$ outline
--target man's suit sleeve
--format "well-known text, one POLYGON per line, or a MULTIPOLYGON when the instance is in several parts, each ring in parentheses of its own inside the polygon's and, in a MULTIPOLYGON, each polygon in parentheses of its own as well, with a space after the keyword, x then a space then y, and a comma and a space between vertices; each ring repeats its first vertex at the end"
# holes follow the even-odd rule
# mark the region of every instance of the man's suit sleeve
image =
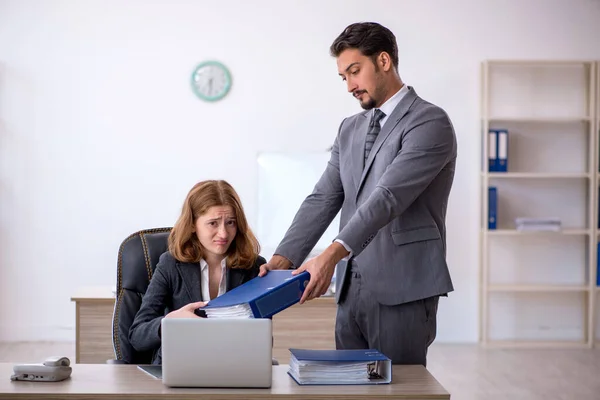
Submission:
POLYGON ((316 184, 311 194, 304 200, 295 216, 291 225, 274 253, 285 257, 292 262, 294 267, 299 267, 303 261, 314 247, 339 211, 343 203, 344 193, 340 176, 339 143, 339 135, 345 120, 340 125, 338 132, 331 151, 331 155, 325 170, 316 184))
POLYGON ((159 332, 161 322, 164 316, 168 298, 172 295, 168 279, 165 275, 165 267, 171 267, 170 257, 163 255, 159 260, 146 292, 143 297, 142 305, 136 315, 129 332, 129 339, 130 343, 136 351, 144 351, 154 349, 160 347, 161 343, 159 332), (164 264, 167 259, 167 265, 164 264))
POLYGON ((353 249, 355 257, 360 254, 379 230, 395 218, 403 213, 428 186, 452 158, 456 151, 456 144, 452 124, 443 110, 439 108, 433 108, 419 116, 415 116, 413 127, 405 133, 402 140, 401 149, 381 177, 374 191, 358 209, 337 237, 346 243, 353 249))

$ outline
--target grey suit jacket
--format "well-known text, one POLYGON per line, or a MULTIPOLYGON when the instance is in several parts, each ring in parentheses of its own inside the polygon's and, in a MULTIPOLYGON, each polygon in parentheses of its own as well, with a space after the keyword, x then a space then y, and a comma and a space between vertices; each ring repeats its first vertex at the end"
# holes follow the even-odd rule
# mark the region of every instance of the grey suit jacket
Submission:
MULTIPOLYGON (((201 275, 199 263, 184 263, 177 260, 167 251, 161 255, 146 292, 143 297, 141 306, 135 317, 129 332, 129 340, 134 349, 141 351, 154 350, 153 364, 161 364, 161 346, 160 327, 163 317, 168 313, 193 302, 204 301, 201 292, 201 275)), ((252 268, 248 269, 226 269, 226 290, 228 291, 250 280, 258 275, 260 265, 266 263, 265 259, 259 256, 252 268)))
MULTIPOLYGON (((333 146, 330 161, 311 194, 304 200, 291 225, 275 252, 291 260, 295 267, 299 267, 341 208, 340 231, 337 237, 352 249, 353 255, 349 262, 354 262, 361 272, 363 285, 381 304, 395 305, 454 291, 446 260, 446 234, 445 221, 448 199, 454 177, 457 152, 457 144, 453 126, 445 111, 419 97, 413 88, 408 91, 391 114, 378 135, 368 158, 364 163, 364 147, 370 112, 365 111, 343 120, 333 146)), ((348 262, 343 261, 338 264, 336 280, 336 299, 339 303, 343 295, 343 283, 347 276, 348 262)))

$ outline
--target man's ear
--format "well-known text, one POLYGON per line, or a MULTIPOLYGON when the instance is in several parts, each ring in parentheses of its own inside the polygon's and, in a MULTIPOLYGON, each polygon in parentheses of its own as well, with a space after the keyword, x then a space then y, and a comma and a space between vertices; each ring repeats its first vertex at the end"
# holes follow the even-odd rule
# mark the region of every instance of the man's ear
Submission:
POLYGON ((378 58, 378 63, 380 68, 381 68, 385 71, 389 71, 392 67, 392 62, 390 57, 388 53, 384 51, 385 52, 381 52, 378 58))

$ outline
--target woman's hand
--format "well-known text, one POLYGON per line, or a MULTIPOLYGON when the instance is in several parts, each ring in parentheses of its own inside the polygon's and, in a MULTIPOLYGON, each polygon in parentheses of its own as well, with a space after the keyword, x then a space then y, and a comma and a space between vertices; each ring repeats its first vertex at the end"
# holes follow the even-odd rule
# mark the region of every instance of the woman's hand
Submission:
POLYGON ((197 309, 206 306, 207 302, 194 302, 196 303, 191 303, 184 306, 177 310, 172 311, 165 316, 165 318, 201 318, 193 312, 197 309))

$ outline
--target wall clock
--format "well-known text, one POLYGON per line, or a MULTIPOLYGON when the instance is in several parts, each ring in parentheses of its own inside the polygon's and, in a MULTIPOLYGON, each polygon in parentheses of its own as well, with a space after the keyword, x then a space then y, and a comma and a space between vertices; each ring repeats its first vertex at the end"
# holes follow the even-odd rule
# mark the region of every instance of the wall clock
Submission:
POLYGON ((223 64, 217 61, 207 61, 198 65, 193 71, 191 79, 191 85, 194 92, 199 98, 205 101, 217 101, 225 97, 228 93, 231 87, 231 75, 227 67, 223 64))

